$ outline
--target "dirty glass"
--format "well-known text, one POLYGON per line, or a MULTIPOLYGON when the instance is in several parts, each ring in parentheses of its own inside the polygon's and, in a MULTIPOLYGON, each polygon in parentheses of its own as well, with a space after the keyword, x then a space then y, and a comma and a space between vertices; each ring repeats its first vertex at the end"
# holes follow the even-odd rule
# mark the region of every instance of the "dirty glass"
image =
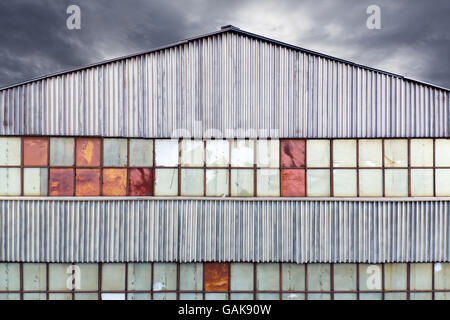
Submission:
POLYGON ((0 166, 20 166, 21 162, 21 138, 11 137, 0 137, 0 166))
POLYGON ((382 175, 383 175, 382 169, 359 169, 359 189, 361 197, 381 197, 383 194, 383 179, 382 175))
POLYGON ((408 141, 405 139, 388 139, 384 141, 385 145, 384 156, 384 167, 408 167, 408 141))
POLYGON ((279 167, 280 162, 279 159, 280 149, 279 140, 257 140, 257 167, 270 167, 275 168, 279 167))
MULTIPOLYGON (((186 290, 199 291, 203 290, 203 263, 184 263, 180 265, 180 272, 179 276, 180 280, 180 290, 186 290)), ((180 300, 201 300, 203 297, 202 293, 180 293, 180 300)))
POLYGON ((187 140, 185 139, 181 141, 181 165, 189 167, 199 167, 203 166, 204 162, 204 142, 200 140, 187 140))
POLYGON ((106 263, 102 265, 102 290, 125 290, 125 263, 106 263))
POLYGON ((433 178, 433 169, 411 169, 411 196, 433 196, 434 179, 433 178))
POLYGON ((50 166, 74 166, 74 138, 50 138, 50 166))
POLYGON ((330 170, 324 169, 308 169, 307 172, 307 196, 330 196, 330 170))
POLYGON ((231 166, 236 167, 252 167, 254 164, 254 140, 233 140, 231 143, 231 166))
POLYGON ((112 139, 108 138, 103 140, 103 166, 120 167, 127 166, 128 158, 127 159, 128 152, 128 148, 127 139, 112 139))
POLYGON ((20 195, 21 189, 21 175, 20 168, 0 168, 0 195, 7 195, 11 196, 16 195, 20 195))
POLYGON ((206 196, 224 196, 228 195, 229 188, 229 184, 228 169, 206 169, 206 196))
POLYGON ((356 170, 352 169, 334 169, 333 172, 333 190, 334 196, 342 196, 344 197, 349 196, 353 196, 353 197, 357 196, 357 175, 356 170))
POLYGON ((257 169, 257 196, 280 196, 280 173, 278 169, 257 169))
POLYGON ((333 140, 333 167, 356 167, 356 140, 333 140))
POLYGON ((178 169, 168 169, 157 168, 155 171, 155 183, 154 196, 174 196, 178 194, 178 169))
POLYGON ((436 169, 435 178, 436 176, 436 196, 450 196, 450 182, 449 184, 450 178, 450 169, 436 169))
POLYGON ((254 196, 254 171, 251 169, 231 169, 231 196, 254 196))
POLYGON ((24 195, 36 196, 47 195, 48 173, 48 168, 24 168, 23 175, 24 173, 24 185, 23 187, 24 195))
POLYGON ((229 152, 230 154, 229 145, 229 141, 225 140, 208 140, 206 143, 206 166, 217 167, 224 167, 228 166, 229 162, 229 152))
POLYGON ((330 167, 330 140, 307 140, 307 151, 306 149, 307 157, 307 167, 330 167))
POLYGON ((203 196, 204 192, 204 169, 187 169, 181 168, 181 196, 203 196))
POLYGON ((433 139, 411 139, 411 167, 433 167, 433 139))
POLYGON ((436 167, 450 167, 450 139, 436 139, 435 144, 436 152, 435 159, 436 163, 436 167))
POLYGON ((153 140, 147 139, 130 139, 129 143, 130 145, 129 163, 130 167, 149 167, 153 166, 153 140))
POLYGON ((385 169, 385 192, 386 196, 401 196, 405 197, 408 196, 408 169, 385 169))
POLYGON ((359 142, 359 167, 382 167, 382 140, 378 139, 360 139, 359 142))

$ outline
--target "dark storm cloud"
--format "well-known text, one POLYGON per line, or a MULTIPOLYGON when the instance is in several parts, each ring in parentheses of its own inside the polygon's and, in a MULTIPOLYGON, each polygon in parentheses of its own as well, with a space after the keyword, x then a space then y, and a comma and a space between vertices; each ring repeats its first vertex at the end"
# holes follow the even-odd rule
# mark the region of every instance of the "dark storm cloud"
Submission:
POLYGON ((40 0, 2 0, 0 4, 0 87, 42 75, 146 50, 196 35, 212 31, 225 24, 233 24, 245 30, 359 63, 450 88, 450 23, 448 17, 450 6, 449 0, 431 1, 376 1, 370 0, 328 1, 290 0, 281 1, 247 0, 218 1, 196 0, 179 1, 111 0, 74 0, 70 1, 40 0), (366 28, 366 7, 374 3, 381 7, 382 30, 370 30, 366 28), (81 8, 81 30, 71 31, 66 28, 66 8, 71 4, 78 4, 81 8))

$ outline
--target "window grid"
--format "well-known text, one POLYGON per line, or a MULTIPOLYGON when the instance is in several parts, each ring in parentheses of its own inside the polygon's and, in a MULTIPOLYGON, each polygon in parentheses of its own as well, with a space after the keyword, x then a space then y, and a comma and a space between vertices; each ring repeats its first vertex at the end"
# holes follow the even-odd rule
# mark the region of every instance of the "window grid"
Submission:
MULTIPOLYGON (((380 300, 387 300, 387 294, 404 294, 406 300, 414 300, 414 294, 429 294, 429 300, 439 299, 435 294, 446 294, 446 299, 450 299, 450 280, 446 278, 447 286, 441 282, 440 288, 436 288, 437 263, 372 264, 364 266, 376 266, 381 269, 381 285, 379 289, 361 289, 361 264, 301 264, 279 263, 252 263, 253 282, 251 290, 238 290, 231 288, 231 265, 240 263, 211 263, 226 266, 227 273, 224 280, 226 285, 224 290, 208 290, 204 285, 210 281, 206 275, 205 266, 210 263, 198 263, 202 265, 201 290, 190 289, 186 290, 180 290, 180 278, 186 275, 180 272, 181 263, 167 263, 171 266, 176 265, 176 281, 175 288, 164 290, 155 289, 155 279, 154 272, 156 263, 97 263, 96 278, 91 280, 97 283, 97 289, 50 289, 50 283, 55 275, 50 272, 50 266, 58 265, 58 263, 41 263, 45 268, 44 289, 24 289, 24 278, 27 276, 24 271, 24 265, 39 265, 35 263, 0 263, 0 264, 18 265, 20 286, 18 290, 0 289, 0 298, 5 295, 17 295, 18 299, 25 300, 25 295, 34 294, 45 295, 45 300, 52 300, 51 294, 58 294, 65 295, 66 300, 75 300, 77 294, 95 294, 98 300, 103 300, 102 294, 123 294, 125 300, 131 300, 134 294, 147 294, 150 300, 154 299, 155 295, 174 294, 175 300, 183 300, 179 295, 189 293, 198 294, 205 300, 208 294, 225 294, 226 300, 233 300, 233 294, 248 294, 258 301, 258 294, 273 294, 274 300, 285 300, 287 294, 299 294, 304 296, 299 300, 308 300, 319 295, 328 295, 330 300, 340 300, 335 296, 344 294, 357 300, 361 300, 361 294, 380 294, 380 300), (129 265, 144 265, 151 276, 147 285, 149 289, 133 289, 129 287, 129 265), (122 289, 104 289, 104 285, 109 281, 103 281, 103 271, 105 266, 116 266, 124 265, 122 289), (258 266, 272 265, 276 268, 278 288, 274 288, 262 290, 258 288, 258 266), (405 288, 386 289, 386 268, 398 265, 405 265, 405 288), (304 289, 298 290, 283 289, 286 285, 295 283, 283 278, 284 267, 288 269, 290 265, 301 266, 305 272, 299 275, 303 276, 304 289), (428 265, 431 271, 428 276, 419 275, 421 280, 429 280, 431 288, 412 289, 411 266, 428 265), (335 267, 355 266, 354 286, 350 288, 335 288, 338 281, 351 282, 337 273, 335 267), (329 272, 323 272, 320 279, 330 283, 322 285, 330 289, 311 289, 311 285, 317 285, 318 281, 312 281, 310 268, 318 266, 329 266, 329 272)), ((402 275, 396 274, 393 278, 402 279, 402 275)), ((68 263, 64 265, 81 266, 84 264, 72 264, 68 263)), ((72 275, 75 275, 74 268, 72 268, 72 275)))
MULTIPOLYGON (((226 196, 232 196, 233 170, 253 170, 253 197, 258 196, 258 169, 268 169, 278 171, 279 176, 278 187, 279 195, 283 197, 283 173, 289 170, 304 170, 303 186, 305 190, 305 194, 296 197, 314 197, 308 194, 308 172, 316 170, 329 170, 330 188, 329 193, 330 197, 336 196, 335 191, 336 185, 335 176, 341 170, 355 170, 356 178, 356 192, 354 197, 365 197, 361 193, 361 173, 376 170, 381 170, 381 197, 396 197, 387 193, 387 173, 392 174, 401 170, 407 171, 407 193, 403 196, 437 196, 437 170, 450 170, 450 166, 442 164, 436 167, 436 141, 445 139, 436 138, 430 139, 421 138, 367 139, 280 139, 278 157, 280 163, 277 167, 257 165, 259 140, 242 140, 243 141, 254 141, 253 150, 254 164, 250 167, 241 167, 233 165, 231 160, 232 154, 232 141, 241 141, 240 139, 228 139, 228 145, 229 157, 227 166, 217 166, 207 165, 207 141, 219 141, 214 139, 208 140, 202 140, 203 152, 203 166, 183 166, 181 162, 182 150, 181 144, 184 139, 178 139, 178 166, 157 166, 155 154, 156 141, 169 139, 154 139, 126 138, 127 159, 125 166, 104 166, 104 140, 114 138, 94 137, 73 137, 73 165, 51 165, 52 138, 69 138, 67 137, 59 137, 11 136, 10 138, 20 138, 20 163, 12 165, 1 164, 0 168, 20 169, 20 190, 18 195, 28 195, 24 189, 26 176, 25 169, 31 168, 40 169, 45 169, 47 173, 46 184, 47 189, 40 191, 42 196, 59 196, 52 192, 51 179, 58 170, 62 170, 73 179, 71 190, 65 196, 77 196, 81 189, 77 178, 83 173, 98 173, 98 179, 94 184, 98 190, 92 195, 106 196, 104 188, 106 182, 105 173, 109 170, 118 172, 123 169, 125 173, 125 185, 123 195, 130 195, 130 171, 148 169, 152 186, 146 195, 153 196, 155 191, 155 169, 176 169, 178 175, 176 196, 182 196, 182 169, 200 169, 203 173, 203 192, 197 196, 212 196, 207 193, 207 170, 227 170, 228 190, 226 196), (130 162, 130 140, 152 140, 152 164, 144 167, 132 166, 130 162), (330 142, 329 149, 329 156, 330 162, 328 167, 310 167, 306 160, 308 156, 308 141, 325 140, 330 142), (99 139, 99 165, 80 165, 77 161, 77 152, 79 139, 99 139), (351 140, 356 142, 355 159, 355 166, 343 166, 335 167, 334 162, 334 141, 351 140), (299 166, 286 166, 282 164, 282 145, 284 141, 304 141, 304 164, 299 166), (361 166, 360 160, 361 140, 375 140, 381 142, 381 166, 361 166), (407 141, 407 165, 387 166, 386 161, 386 142, 402 140, 407 141), (47 145, 45 165, 41 164, 25 164, 25 139, 30 139, 46 141, 47 145), (418 141, 423 140, 430 140, 432 144, 432 164, 414 166, 411 162, 412 151, 411 144, 412 140, 418 141), (430 180, 430 195, 413 195, 412 185, 414 179, 413 174, 422 170, 429 170, 430 180)), ((444 196, 448 196, 445 192, 444 196)))

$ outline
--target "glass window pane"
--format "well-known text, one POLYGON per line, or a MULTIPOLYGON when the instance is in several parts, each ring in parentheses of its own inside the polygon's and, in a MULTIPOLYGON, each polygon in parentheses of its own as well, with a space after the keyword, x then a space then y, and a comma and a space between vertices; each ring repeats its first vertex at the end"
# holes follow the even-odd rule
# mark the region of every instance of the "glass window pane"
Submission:
POLYGON ((228 166, 229 162, 229 152, 230 154, 229 145, 229 141, 225 140, 208 140, 206 146, 206 166, 219 167, 224 167, 228 166))
POLYGON ((385 265, 385 277, 384 275, 385 283, 385 290, 407 290, 407 264, 401 263, 389 263, 385 265))
POLYGON ((331 289, 330 282, 330 265, 321 263, 313 263, 308 265, 307 273, 308 275, 308 290, 313 291, 328 291, 331 289))
POLYGON ((181 263, 180 266, 180 290, 188 290, 199 291, 203 290, 203 263, 181 263))
POLYGON ((154 270, 153 291, 157 291, 176 290, 177 280, 177 267, 176 263, 154 263, 153 266, 154 270))
POLYGON ((153 140, 149 139, 130 139, 130 153, 129 157, 130 157, 129 163, 131 167, 149 167, 153 166, 153 140))
POLYGON ((9 195, 11 196, 16 195, 20 195, 21 189, 21 175, 20 168, 0 168, 0 195, 9 195))
POLYGON ((382 167, 382 140, 378 139, 363 139, 359 141, 359 167, 382 167))
MULTIPOLYGON (((23 286, 24 290, 29 291, 46 291, 46 263, 23 263, 23 286)), ((29 299, 45 299, 45 293, 41 293, 33 296, 29 294, 29 299)))
POLYGON ((176 300, 176 293, 154 293, 153 298, 155 300, 176 300))
POLYGON ((155 185, 154 196, 174 196, 178 194, 178 169, 161 169, 157 168, 155 171, 155 185))
POLYGON ((433 263, 411 263, 410 268, 410 290, 432 290, 432 281, 433 263))
MULTIPOLYGON (((305 264, 287 263, 282 263, 282 291, 301 291, 305 290, 305 264)), ((299 299, 299 297, 287 297, 290 299, 299 299)))
POLYGON ((125 300, 125 293, 102 293, 101 296, 101 300, 125 300))
POLYGON ((234 167, 252 167, 254 164, 254 140, 233 140, 231 143, 231 165, 234 167))
POLYGON ((385 169, 385 190, 386 196, 404 196, 404 197, 408 196, 408 169, 385 169))
POLYGON ((125 263, 106 263, 102 265, 102 290, 125 290, 125 263))
POLYGON ((50 166, 74 166, 74 138, 50 138, 50 166))
POLYGON ((450 139, 436 139, 435 143, 436 153, 435 159, 437 167, 441 167, 445 166, 450 167, 450 139))
POLYGON ((155 165, 158 166, 173 167, 178 166, 178 158, 179 154, 178 149, 178 140, 173 140, 167 139, 165 140, 155 140, 155 165))
POLYGON ((359 179, 360 197, 382 197, 383 188, 382 183, 383 185, 382 170, 380 169, 360 169, 359 172, 359 179))
POLYGON ((337 170, 333 170, 333 188, 334 196, 340 196, 344 197, 349 196, 353 196, 353 197, 357 196, 357 175, 356 170, 352 169, 339 169, 337 170))
POLYGON ((333 167, 356 167, 356 140, 333 140, 333 167))
POLYGON ((411 139, 411 166, 426 166, 433 167, 433 139, 411 139))
POLYGON ((281 165, 283 168, 304 167, 305 165, 305 160, 306 140, 281 140, 281 165))
POLYGON ((284 197, 301 197, 305 196, 306 192, 305 175, 305 169, 281 169, 281 195, 284 197))
POLYGON ((307 167, 330 167, 330 140, 307 140, 307 167))
POLYGON ((228 195, 229 188, 229 184, 228 169, 206 169, 206 196, 224 196, 228 195))
MULTIPOLYGON (((434 265, 435 279, 435 289, 440 290, 450 290, 450 263, 435 263, 434 265)), ((446 294, 448 295, 448 298, 450 298, 450 292, 446 294)))
POLYGON ((303 293, 283 293, 282 296, 282 300, 305 300, 305 294, 303 293))
POLYGON ((433 196, 433 185, 434 187, 433 178, 433 169, 411 169, 411 196, 433 196))
POLYGON ((203 196, 204 192, 204 169, 181 169, 181 196, 203 196))
POLYGON ((257 169, 257 196, 280 196, 280 173, 278 169, 257 169))
POLYGON ((127 166, 128 159, 127 161, 128 150, 127 139, 107 139, 105 138, 103 142, 103 160, 104 166, 127 166))
POLYGON ((47 168, 24 168, 24 185, 23 187, 24 195, 37 196, 43 195, 47 195, 48 170, 47 168))
POLYGON ((9 291, 20 290, 20 263, 0 263, 0 291, 9 291))
POLYGON ((181 165, 183 166, 200 167, 204 165, 204 142, 200 140, 187 140, 185 139, 181 141, 181 165))
POLYGON ((408 144, 407 140, 403 139, 390 139, 384 141, 385 145, 385 149, 384 164, 387 167, 408 167, 408 144))
POLYGON ((151 290, 151 263, 128 263, 128 290, 151 290))
MULTIPOLYGON (((52 290, 70 291, 72 288, 71 286, 67 287, 69 281, 69 285, 72 285, 69 279, 72 275, 72 271, 71 264, 63 263, 49 263, 49 289, 52 290)), ((77 275, 75 273, 75 280, 77 275)), ((72 287, 75 289, 75 286, 72 287)))
MULTIPOLYGON (((378 264, 360 264, 359 269, 360 267, 359 273, 360 279, 359 283, 360 287, 360 290, 369 291, 367 290, 376 291, 381 291, 382 287, 382 265, 378 264)), ((377 297, 379 296, 374 296, 377 297)))
POLYGON ((205 296, 205 300, 227 300, 228 298, 228 294, 226 293, 206 293, 205 296))
POLYGON ((20 166, 21 162, 21 138, 11 137, 0 137, 0 166, 20 166))
POLYGON ((254 291, 254 285, 253 281, 254 277, 253 272, 254 274, 254 265, 251 263, 231 263, 230 268, 230 290, 239 291, 254 291))
POLYGON ((450 169, 436 169, 435 178, 436 176, 436 196, 450 196, 450 182, 449 184, 450 178, 450 169))
POLYGON ((231 196, 254 196, 254 171, 251 169, 231 169, 231 196))
POLYGON ((81 276, 80 279, 80 286, 79 288, 75 288, 75 291, 89 291, 98 290, 98 272, 99 272, 98 268, 99 268, 97 263, 81 263, 76 265, 79 271, 81 276))
POLYGON ((256 298, 256 300, 279 300, 280 295, 278 294, 280 293, 257 293, 256 298))
POLYGON ((330 196, 330 170, 324 169, 311 169, 307 171, 307 196, 330 196))
MULTIPOLYGON (((346 263, 342 263, 338 264, 334 264, 334 289, 338 291, 349 291, 356 290, 356 281, 357 283, 356 268, 357 270, 356 264, 346 263)), ((344 295, 340 297, 343 299, 352 299, 349 295, 344 295)))
POLYGON ((265 290, 269 290, 274 291, 279 290, 280 280, 280 271, 278 263, 256 263, 257 281, 257 291, 265 290))
POLYGON ((280 154, 279 140, 257 140, 257 166, 262 167, 271 167, 275 168, 279 167, 279 152, 280 154))

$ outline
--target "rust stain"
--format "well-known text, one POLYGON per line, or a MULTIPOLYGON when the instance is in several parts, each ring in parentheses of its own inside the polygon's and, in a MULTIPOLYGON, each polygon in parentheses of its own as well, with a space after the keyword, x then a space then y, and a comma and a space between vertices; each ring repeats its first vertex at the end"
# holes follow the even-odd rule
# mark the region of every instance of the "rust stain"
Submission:
POLYGON ((48 162, 48 139, 44 138, 24 138, 24 166, 47 166, 48 162))
POLYGON ((204 284, 205 290, 211 292, 224 291, 228 291, 229 285, 229 263, 220 263, 212 262, 210 263, 204 263, 204 284))
POLYGON ((100 169, 76 169, 76 196, 100 196, 100 169))
POLYGON ((146 196, 153 195, 153 171, 149 168, 134 168, 129 170, 129 196, 146 196))
POLYGON ((306 145, 305 140, 281 140, 281 167, 287 168, 296 167, 305 167, 305 153, 306 145))
POLYGON ((127 169, 104 169, 103 172, 103 180, 102 178, 103 184, 103 192, 102 192, 104 196, 126 196, 127 174, 127 169))
POLYGON ((62 169, 56 169, 50 168, 49 181, 49 196, 73 196, 74 185, 74 170, 70 168, 62 169))
POLYGON ((305 173, 305 169, 281 169, 281 196, 290 197, 302 197, 306 195, 305 173))
POLYGON ((100 166, 101 140, 97 138, 78 138, 76 144, 76 166, 100 166))

